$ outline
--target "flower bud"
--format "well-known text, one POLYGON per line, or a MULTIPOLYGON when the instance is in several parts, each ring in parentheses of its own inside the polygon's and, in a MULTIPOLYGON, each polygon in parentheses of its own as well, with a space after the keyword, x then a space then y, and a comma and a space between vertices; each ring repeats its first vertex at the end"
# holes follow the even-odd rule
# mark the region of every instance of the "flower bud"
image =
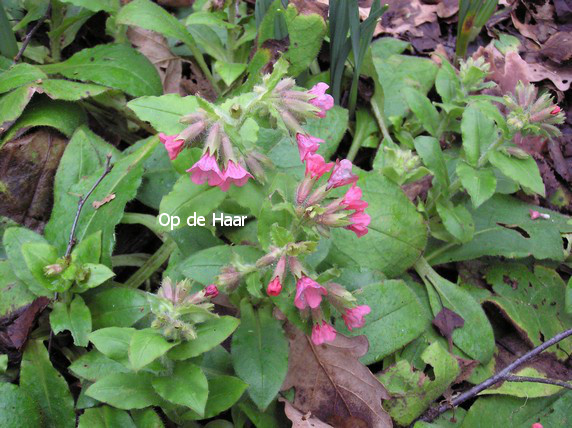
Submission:
POLYGON ((234 290, 239 284, 242 276, 234 267, 233 265, 229 265, 221 268, 221 274, 218 275, 217 279, 217 283, 224 287, 229 291, 234 290))
POLYGON ((288 260, 289 268, 293 275, 297 278, 303 277, 302 276, 304 271, 303 267, 299 261, 296 257, 288 257, 288 260))
POLYGON ((204 288, 204 296, 208 298, 213 298, 219 295, 219 291, 215 284, 211 284, 204 288))
POLYGON ((47 276, 53 276, 58 275, 63 272, 64 268, 61 264, 55 263, 57 264, 48 265, 44 267, 44 274, 47 276))
POLYGON ((200 121, 194 123, 189 126, 179 134, 179 138, 183 139, 185 142, 189 142, 193 140, 201 134, 205 130, 206 126, 206 121, 200 121))

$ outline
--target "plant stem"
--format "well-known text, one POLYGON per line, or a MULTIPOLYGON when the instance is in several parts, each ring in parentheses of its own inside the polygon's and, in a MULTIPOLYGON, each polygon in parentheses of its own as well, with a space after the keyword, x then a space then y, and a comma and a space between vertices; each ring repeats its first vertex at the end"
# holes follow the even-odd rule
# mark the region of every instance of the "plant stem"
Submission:
POLYGON ((14 63, 18 62, 21 58, 26 48, 30 42, 33 36, 39 28, 49 16, 51 12, 51 3, 49 3, 45 14, 38 20, 34 26, 30 31, 25 37, 19 50, 17 54, 14 58, 14 63))
MULTIPOLYGON (((235 57, 234 54, 236 39, 236 30, 233 26, 233 28, 227 28, 227 50, 229 53, 229 58, 231 63, 234 62, 235 57)), ((228 23, 234 25, 236 22, 237 6, 237 0, 230 1, 228 8, 228 23)))
POLYGON ((353 162, 358 152, 361 147, 363 140, 363 136, 360 128, 360 132, 356 132, 354 135, 350 148, 346 157, 346 158, 352 162, 353 162))
POLYGON ((164 262, 168 259, 171 254, 177 247, 175 241, 169 238, 163 244, 134 274, 130 277, 124 285, 129 288, 137 288, 149 278, 150 278, 152 274, 158 270, 164 262))
POLYGON ((391 143, 394 143, 388 131, 384 118, 384 114, 382 110, 383 106, 380 106, 378 101, 375 96, 371 100, 371 104, 374 115, 375 116, 384 138, 391 143))
POLYGON ((509 375, 503 380, 510 382, 529 382, 540 383, 558 386, 568 389, 572 390, 572 384, 563 381, 543 378, 540 378, 524 376, 509 375))

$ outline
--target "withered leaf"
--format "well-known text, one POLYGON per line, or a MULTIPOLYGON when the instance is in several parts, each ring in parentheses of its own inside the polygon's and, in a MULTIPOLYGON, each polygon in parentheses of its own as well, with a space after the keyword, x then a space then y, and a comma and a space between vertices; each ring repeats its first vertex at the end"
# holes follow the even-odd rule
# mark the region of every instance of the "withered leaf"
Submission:
POLYGON ((445 307, 434 317, 432 323, 439 331, 448 341, 449 345, 449 350, 452 351, 453 344, 452 335, 454 329, 463 327, 465 322, 463 318, 455 312, 445 307))
POLYGON ((545 56, 558 63, 564 62, 572 58, 572 32, 557 32, 548 39, 542 47, 540 51, 545 56))
POLYGON ((290 325, 288 332, 290 343, 290 352, 287 376, 281 390, 295 388, 294 407, 303 414, 310 413, 323 421, 339 426, 344 425, 351 418, 353 427, 362 426, 377 428, 393 427, 391 419, 382 407, 381 400, 388 399, 389 395, 384 387, 365 365, 359 363, 359 358, 366 354, 369 345, 366 336, 348 337, 339 334, 332 343, 317 346, 304 334, 290 325))
POLYGON ((303 414, 298 410, 288 401, 283 398, 280 398, 279 401, 284 402, 285 406, 285 413, 288 418, 292 423, 292 428, 332 428, 332 426, 323 422, 309 414, 303 414))
POLYGON ((117 196, 113 193, 106 196, 106 197, 99 201, 94 201, 92 204, 93 208, 96 210, 100 208, 100 207, 113 200, 117 196))
POLYGON ((39 297, 30 304, 20 308, 0 319, 0 349, 6 351, 21 350, 25 344, 37 318, 48 305, 50 301, 47 297, 39 297))

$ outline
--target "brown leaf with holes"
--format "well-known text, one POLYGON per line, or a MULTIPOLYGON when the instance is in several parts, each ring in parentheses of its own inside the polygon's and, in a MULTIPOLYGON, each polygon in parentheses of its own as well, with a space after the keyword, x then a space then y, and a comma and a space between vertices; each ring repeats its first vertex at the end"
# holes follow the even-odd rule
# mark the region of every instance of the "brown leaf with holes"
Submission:
POLYGON ((114 199, 115 199, 116 195, 113 193, 108 195, 100 201, 94 201, 92 204, 93 208, 96 210, 100 208, 102 206, 108 203, 114 199))
POLYGON ((289 325, 288 332, 290 343, 290 350, 287 375, 281 390, 295 389, 294 407, 303 414, 309 413, 322 421, 337 426, 383 428, 392 427, 392 420, 382 407, 381 400, 390 398, 388 392, 367 367, 359 362, 359 358, 366 354, 369 345, 366 336, 348 337, 338 334, 333 342, 317 346, 313 344, 308 336, 289 325))
POLYGON ((28 340, 28 337, 33 328, 38 317, 48 305, 51 301, 46 297, 39 297, 30 304, 20 308, 0 319, 0 350, 4 353, 16 351, 20 351, 28 340))
POLYGON ((572 58, 572 32, 566 32, 558 32, 551 36, 542 47, 540 51, 543 55, 558 63, 561 63, 567 61, 572 58))
POLYGON ((0 150, 0 215, 9 217, 17 222, 35 230, 41 231, 49 217, 53 199, 53 179, 67 142, 59 133, 51 129, 36 129, 22 137, 14 139, 6 143, 0 150))
POLYGON ((279 402, 284 402, 285 406, 285 413, 288 418, 292 423, 292 428, 333 428, 331 425, 327 424, 316 418, 311 415, 311 413, 303 414, 295 408, 293 406, 290 402, 283 398, 279 398, 279 402))
MULTIPOLYGON (((437 19, 437 13, 439 9, 445 12, 445 8, 437 5, 425 4, 418 0, 385 0, 381 4, 388 4, 389 8, 381 18, 374 31, 374 36, 380 34, 402 35, 406 33, 416 37, 423 37, 423 31, 418 27, 425 23, 435 22, 437 19)), ((359 7, 360 19, 365 20, 370 12, 372 1, 367 1, 367 7, 359 7)))
POLYGON ((445 337, 448 341, 449 345, 449 351, 452 352, 453 344, 452 334, 454 329, 463 327, 465 322, 463 318, 455 312, 445 307, 443 307, 441 311, 436 315, 432 322, 432 323, 439 331, 441 335, 445 337))

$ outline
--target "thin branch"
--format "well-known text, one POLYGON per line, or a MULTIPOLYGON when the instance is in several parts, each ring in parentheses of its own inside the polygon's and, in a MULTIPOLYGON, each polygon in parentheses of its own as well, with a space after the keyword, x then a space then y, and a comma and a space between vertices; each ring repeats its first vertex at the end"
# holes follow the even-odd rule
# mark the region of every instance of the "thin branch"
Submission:
POLYGON ((548 384, 558 386, 572 390, 572 384, 563 381, 551 379, 523 376, 509 375, 503 380, 511 382, 530 382, 548 384))
POLYGON ((17 63, 21 58, 24 52, 31 40, 34 34, 49 16, 51 12, 51 1, 48 5, 46 12, 36 23, 34 26, 25 37, 19 50, 17 54, 14 58, 14 62, 17 63))
POLYGON ((510 377, 519 377, 509 374, 514 370, 523 364, 530 360, 550 347, 572 335, 572 328, 558 334, 551 339, 538 346, 514 361, 496 374, 463 393, 448 403, 436 409, 431 409, 419 420, 427 422, 430 422, 443 413, 453 408, 474 397, 482 391, 502 381, 506 380, 510 377))
POLYGON ((71 228, 69 240, 65 255, 66 258, 70 256, 72 250, 75 243, 75 234, 81 212, 84 205, 87 200, 97 187, 102 181, 105 177, 112 170, 111 159, 112 155, 108 154, 106 158, 105 168, 102 174, 87 193, 85 196, 80 197, 75 217, 71 228))

